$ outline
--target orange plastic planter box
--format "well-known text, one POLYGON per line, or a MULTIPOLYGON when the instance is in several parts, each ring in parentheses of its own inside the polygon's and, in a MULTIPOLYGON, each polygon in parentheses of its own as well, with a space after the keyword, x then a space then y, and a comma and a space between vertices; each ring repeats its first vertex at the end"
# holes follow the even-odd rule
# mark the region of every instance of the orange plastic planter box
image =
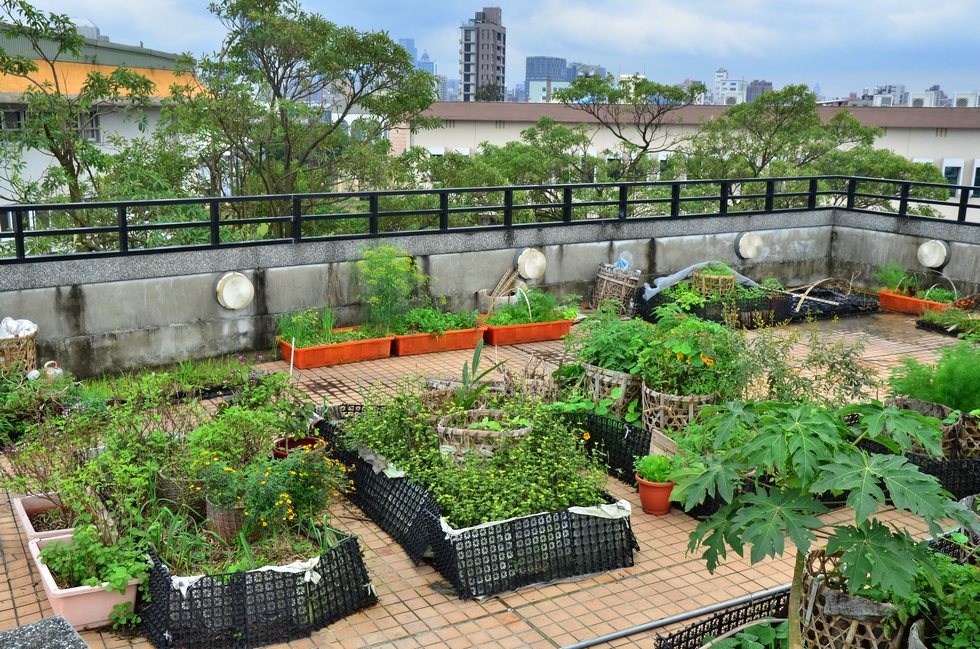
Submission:
MULTIPOLYGON (((280 350, 283 360, 287 362, 291 359, 294 366, 300 369, 307 369, 361 361, 381 359, 390 357, 393 337, 389 337, 363 340, 303 348, 294 348, 286 341, 279 339, 280 350)), ((334 333, 357 328, 355 327, 333 329, 334 333)))
POLYGON ((437 352, 458 350, 475 348, 484 335, 483 330, 484 324, 471 329, 446 331, 443 335, 435 336, 429 333, 425 333, 405 335, 395 335, 392 344, 392 356, 404 356, 437 352))
POLYGON ((556 340, 569 333, 573 320, 563 320, 551 322, 498 326, 486 325, 487 329, 483 336, 485 340, 489 345, 500 346, 545 341, 556 340))
POLYGON ((879 301, 879 307, 886 310, 916 315, 920 315, 927 310, 940 311, 946 308, 949 304, 925 300, 893 293, 887 290, 878 291, 879 301))

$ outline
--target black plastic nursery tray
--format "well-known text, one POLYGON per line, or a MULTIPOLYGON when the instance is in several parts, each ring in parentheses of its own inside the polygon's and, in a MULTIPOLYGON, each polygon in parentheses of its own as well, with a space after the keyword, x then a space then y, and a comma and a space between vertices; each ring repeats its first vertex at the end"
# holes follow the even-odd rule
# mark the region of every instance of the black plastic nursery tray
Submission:
POLYGON ((142 631, 156 648, 214 649, 223 648, 246 649, 285 642, 303 637, 359 610, 378 602, 361 554, 357 538, 350 536, 322 554, 308 576, 305 572, 253 571, 201 576, 181 590, 152 547, 149 552, 153 563, 149 580, 150 599, 141 603, 142 631))
MULTIPOLYGON (((356 467, 350 474, 355 489, 346 496, 399 543, 416 565, 426 557, 452 586, 461 599, 480 597, 513 590, 528 585, 633 566, 633 550, 639 550, 628 517, 612 519, 576 513, 568 510, 531 515, 448 533, 441 526, 442 512, 435 499, 422 485, 410 478, 390 478, 382 472, 378 472, 354 451, 335 451, 344 463, 356 467)), ((337 449, 341 448, 336 424, 324 421, 317 424, 320 434, 337 449)), ((360 408, 352 407, 341 412, 356 412, 360 408)))
POLYGON ((785 617, 789 603, 789 588, 784 591, 775 593, 721 611, 706 619, 665 636, 658 635, 655 645, 656 649, 696 649, 702 646, 707 639, 717 637, 747 623, 769 617, 785 617))
POLYGON ((879 308, 877 299, 837 288, 816 286, 809 293, 798 310, 797 306, 800 302, 799 297, 785 296, 789 299, 788 316, 792 321, 798 321, 810 319, 828 319, 836 317, 844 317, 864 315, 877 312, 879 308), (817 300, 836 302, 836 305, 817 300))

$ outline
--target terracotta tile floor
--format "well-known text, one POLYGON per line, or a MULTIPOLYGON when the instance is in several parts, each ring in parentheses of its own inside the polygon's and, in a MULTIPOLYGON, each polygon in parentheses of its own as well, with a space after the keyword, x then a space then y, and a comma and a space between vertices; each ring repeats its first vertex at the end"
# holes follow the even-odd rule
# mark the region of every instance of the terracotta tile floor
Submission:
MULTIPOLYGON (((607 487, 615 497, 628 499, 634 507, 632 525, 640 546, 634 567, 566 582, 531 587, 478 602, 444 594, 442 577, 428 565, 414 566, 397 544, 353 506, 342 500, 332 506, 335 525, 358 536, 381 603, 318 631, 310 638, 275 646, 281 648, 321 647, 414 649, 424 647, 558 648, 789 582, 793 556, 752 566, 734 556, 711 576, 697 556, 686 555, 687 539, 697 522, 675 509, 661 518, 642 513, 635 491, 612 479, 607 487)), ((388 387, 405 374, 456 375, 472 352, 448 352, 295 372, 301 385, 321 402, 331 403, 360 402, 360 390, 379 383, 388 387)), ((0 631, 52 614, 36 572, 27 558, 26 542, 13 518, 8 493, 0 496, 0 631)), ((865 335, 867 364, 885 375, 903 354, 925 361, 933 359, 933 352, 954 342, 951 338, 914 329, 914 317, 885 313, 823 324, 848 341, 865 335)), ((507 359, 511 369, 521 369, 533 354, 553 362, 562 355, 560 342, 485 349, 485 361, 507 359)), ((146 640, 123 640, 107 632, 87 631, 82 634, 91 647, 110 649, 118 647, 150 647, 146 640)), ((653 648, 655 633, 647 631, 598 646, 653 648)), ((283 362, 266 363, 268 369, 289 370, 283 362)), ((908 525, 913 534, 925 534, 922 525, 908 525)), ((902 521, 894 512, 884 512, 884 519, 902 521)), ((846 515, 840 511, 827 515, 833 517, 846 515)))

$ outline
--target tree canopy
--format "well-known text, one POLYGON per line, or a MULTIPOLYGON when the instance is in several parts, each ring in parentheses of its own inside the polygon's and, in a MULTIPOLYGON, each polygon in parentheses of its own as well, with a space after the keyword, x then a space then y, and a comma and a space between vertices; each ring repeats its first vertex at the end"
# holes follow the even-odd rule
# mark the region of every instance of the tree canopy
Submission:
POLYGON ((667 131, 666 125, 672 118, 672 113, 697 102, 706 90, 703 85, 698 84, 685 88, 657 83, 638 76, 626 77, 616 81, 612 75, 576 77, 568 88, 556 91, 555 96, 562 104, 591 116, 621 143, 624 180, 639 180, 646 176, 645 167, 651 154, 673 150, 681 140, 667 131))

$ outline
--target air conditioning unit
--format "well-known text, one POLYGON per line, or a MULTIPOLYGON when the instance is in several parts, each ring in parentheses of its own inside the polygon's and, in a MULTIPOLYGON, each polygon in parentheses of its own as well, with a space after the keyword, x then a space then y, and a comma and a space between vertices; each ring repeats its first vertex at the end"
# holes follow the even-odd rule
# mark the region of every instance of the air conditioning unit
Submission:
POLYGON ((742 91, 731 91, 729 92, 725 92, 719 93, 720 100, 718 103, 722 105, 729 106, 745 103, 746 99, 746 93, 742 91))
POLYGON ((980 107, 980 92, 955 92, 954 97, 953 106, 958 108, 975 107, 980 107))
POLYGON ((931 107, 935 106, 935 93, 931 92, 910 93, 909 102, 909 106, 914 108, 931 107))
POLYGON ((873 106, 892 106, 894 102, 894 97, 891 95, 874 95, 873 100, 873 106))

